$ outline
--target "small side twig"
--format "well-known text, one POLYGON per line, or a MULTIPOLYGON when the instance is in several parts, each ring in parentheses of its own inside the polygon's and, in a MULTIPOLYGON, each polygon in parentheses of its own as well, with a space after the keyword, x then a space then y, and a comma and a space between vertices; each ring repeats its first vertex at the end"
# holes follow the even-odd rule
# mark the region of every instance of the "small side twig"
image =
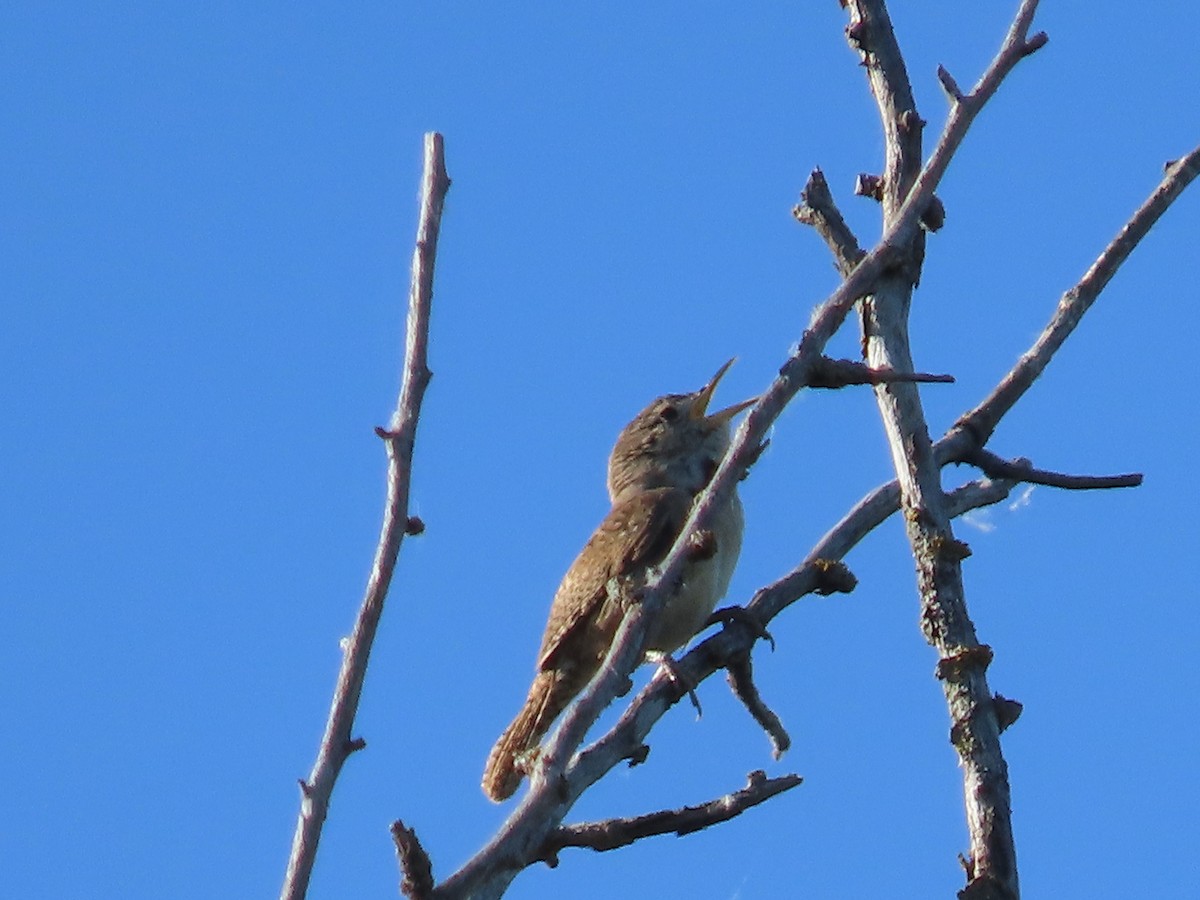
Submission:
POLYGON ((754 719, 766 733, 772 745, 772 757, 778 761, 791 745, 791 739, 777 714, 766 705, 753 679, 753 670, 751 657, 748 653, 734 659, 726 666, 728 683, 735 696, 740 700, 754 719))
POLYGON ((845 277, 865 255, 837 206, 821 169, 817 168, 812 171, 806 184, 801 193, 801 203, 793 208, 793 214, 798 222, 812 227, 825 242, 834 256, 839 272, 845 277))
POLYGON ((586 847, 599 852, 620 848, 640 839, 671 833, 683 836, 728 820, 761 803, 802 783, 802 778, 794 774, 769 779, 762 770, 749 773, 746 787, 701 805, 661 811, 636 817, 610 819, 601 822, 559 826, 550 833, 540 851, 540 858, 554 866, 558 851, 567 847, 586 847))
POLYGON ((954 383, 954 376, 947 374, 935 374, 899 371, 891 369, 874 368, 857 361, 824 357, 814 363, 809 376, 808 386, 812 388, 835 389, 855 385, 876 385, 898 383, 954 383))
POLYGON ((963 99, 963 94, 957 83, 951 74, 943 66, 939 65, 937 69, 937 76, 940 83, 945 91, 953 101, 958 102, 963 99))
POLYGON ((435 133, 425 134, 421 203, 416 246, 413 258, 402 384, 397 406, 387 429, 379 433, 385 442, 388 459, 387 495, 381 531, 366 591, 350 636, 344 641, 343 658, 326 727, 311 774, 302 787, 302 801, 280 900, 300 900, 306 895, 323 826, 336 780, 350 753, 365 746, 363 740, 351 737, 371 649, 404 535, 417 532, 416 521, 407 514, 413 450, 422 400, 431 375, 426 361, 434 267, 443 205, 450 183, 445 167, 442 135, 435 133))
POLYGON ((1011 479, 1016 481, 1074 490, 1109 489, 1141 486, 1144 475, 1138 473, 1104 476, 1071 475, 1035 468, 1029 460, 1021 458, 1009 461, 985 449, 974 449, 962 457, 961 461, 978 468, 990 477, 1011 479))
POLYGON ((412 900, 426 900, 434 886, 431 861, 416 835, 415 830, 407 828, 402 821, 397 820, 391 824, 390 830, 396 849, 402 876, 400 887, 402 894, 412 900))

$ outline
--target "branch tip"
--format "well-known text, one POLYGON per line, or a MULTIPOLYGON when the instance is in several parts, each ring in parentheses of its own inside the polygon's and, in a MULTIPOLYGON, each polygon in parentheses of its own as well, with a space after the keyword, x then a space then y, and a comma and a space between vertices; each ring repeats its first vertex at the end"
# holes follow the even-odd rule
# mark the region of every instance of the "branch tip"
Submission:
POLYGON ((751 655, 747 652, 729 661, 726 667, 728 684, 735 695, 767 735, 771 744, 773 757, 777 762, 791 746, 791 739, 777 714, 766 705, 753 679, 751 655))
POLYGON ((920 221, 921 226, 928 232, 937 232, 944 226, 945 220, 945 208, 940 198, 934 195, 931 199, 929 204, 921 216, 920 221))
POLYGON ((1027 56, 1031 55, 1047 44, 1049 40, 1047 33, 1043 31, 1037 33, 1026 41, 1023 47, 1022 55, 1027 56))
POLYGON ((1007 460, 987 450, 977 447, 964 452, 959 456, 958 461, 974 466, 992 478, 1003 478, 1026 483, 1037 484, 1071 490, 1115 489, 1140 486, 1144 479, 1142 473, 1131 473, 1102 476, 1072 475, 1035 468, 1029 459, 1019 458, 1007 460))
POLYGON ((397 820, 389 827, 396 849, 402 877, 400 887, 402 894, 412 900, 424 900, 431 895, 434 885, 431 862, 428 855, 420 843, 415 831, 406 827, 402 821, 397 820))
POLYGON ((999 729, 1001 733, 1018 720, 1023 711, 1023 704, 1018 701, 1007 698, 996 692, 993 696, 993 706, 996 716, 999 729))
POLYGON ((832 252, 839 272, 844 276, 849 274, 865 254, 834 201, 833 197, 823 173, 818 167, 810 173, 809 178, 801 192, 801 203, 793 208, 793 215, 799 223, 813 227, 832 252))
POLYGON ((939 64, 936 71, 937 77, 943 89, 954 102, 961 102, 963 98, 963 94, 956 81, 946 68, 939 64))
POLYGON ((923 129, 927 122, 919 116, 915 109, 910 108, 903 111, 900 115, 898 123, 900 128, 906 132, 911 132, 918 129, 923 129))

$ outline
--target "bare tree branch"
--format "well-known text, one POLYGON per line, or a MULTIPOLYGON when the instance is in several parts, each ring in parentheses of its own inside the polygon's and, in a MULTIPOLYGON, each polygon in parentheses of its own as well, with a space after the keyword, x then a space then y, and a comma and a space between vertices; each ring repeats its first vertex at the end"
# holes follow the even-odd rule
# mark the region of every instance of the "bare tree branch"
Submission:
POLYGON ((403 538, 408 533, 418 533, 425 525, 407 515, 413 449, 422 399, 431 374, 427 364, 427 344, 434 269, 441 216, 450 182, 445 169, 442 136, 434 132, 425 135, 420 215, 413 261, 408 315, 406 327, 406 352, 400 396, 387 430, 376 429, 385 442, 388 459, 387 496, 381 532, 367 587, 350 636, 344 641, 343 660, 335 688, 332 706, 313 770, 302 786, 302 800, 281 897, 285 900, 299 900, 305 896, 334 785, 347 757, 366 743, 351 736, 372 645, 403 538))
POLYGON ((937 69, 937 76, 943 88, 952 101, 957 102, 961 102, 963 98, 963 94, 957 83, 953 77, 943 66, 939 65, 937 69))
POLYGON ((542 858, 554 866, 557 862, 557 852, 566 847, 586 847, 598 851, 606 851, 626 846, 639 839, 671 833, 683 836, 728 820, 761 803, 802 783, 802 777, 793 774, 769 779, 761 769, 748 774, 747 785, 742 789, 699 806, 686 807, 676 810, 667 810, 631 818, 617 818, 595 823, 560 826, 551 833, 542 848, 542 858))

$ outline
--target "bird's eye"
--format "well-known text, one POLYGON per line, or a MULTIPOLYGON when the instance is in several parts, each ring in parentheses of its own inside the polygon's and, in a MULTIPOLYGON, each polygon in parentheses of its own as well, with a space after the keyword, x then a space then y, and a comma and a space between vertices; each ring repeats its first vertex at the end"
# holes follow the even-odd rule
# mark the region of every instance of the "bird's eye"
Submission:
POLYGON ((667 405, 660 411, 659 415, 661 420, 668 423, 676 421, 680 414, 678 408, 673 405, 667 405))

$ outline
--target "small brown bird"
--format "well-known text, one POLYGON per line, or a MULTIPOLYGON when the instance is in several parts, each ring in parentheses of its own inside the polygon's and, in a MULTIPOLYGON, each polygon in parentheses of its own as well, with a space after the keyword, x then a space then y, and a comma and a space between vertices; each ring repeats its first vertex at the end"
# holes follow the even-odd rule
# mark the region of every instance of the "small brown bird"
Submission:
MULTIPOLYGON (((538 657, 537 673, 523 707, 491 751, 481 784, 484 792, 492 801, 501 802, 515 793, 538 745, 554 721, 599 670, 626 612, 622 598, 612 596, 609 584, 637 586, 664 557, 678 537, 696 494, 709 483, 730 442, 730 419, 757 400, 753 398, 710 414, 706 410, 719 381, 732 364, 730 359, 699 392, 661 396, 635 417, 620 434, 609 458, 607 482, 612 508, 566 573, 554 597, 538 657)), ((714 520, 712 552, 687 562, 679 587, 668 598, 647 634, 646 652, 669 654, 698 633, 727 589, 741 546, 743 526, 742 506, 734 490, 714 520)))

